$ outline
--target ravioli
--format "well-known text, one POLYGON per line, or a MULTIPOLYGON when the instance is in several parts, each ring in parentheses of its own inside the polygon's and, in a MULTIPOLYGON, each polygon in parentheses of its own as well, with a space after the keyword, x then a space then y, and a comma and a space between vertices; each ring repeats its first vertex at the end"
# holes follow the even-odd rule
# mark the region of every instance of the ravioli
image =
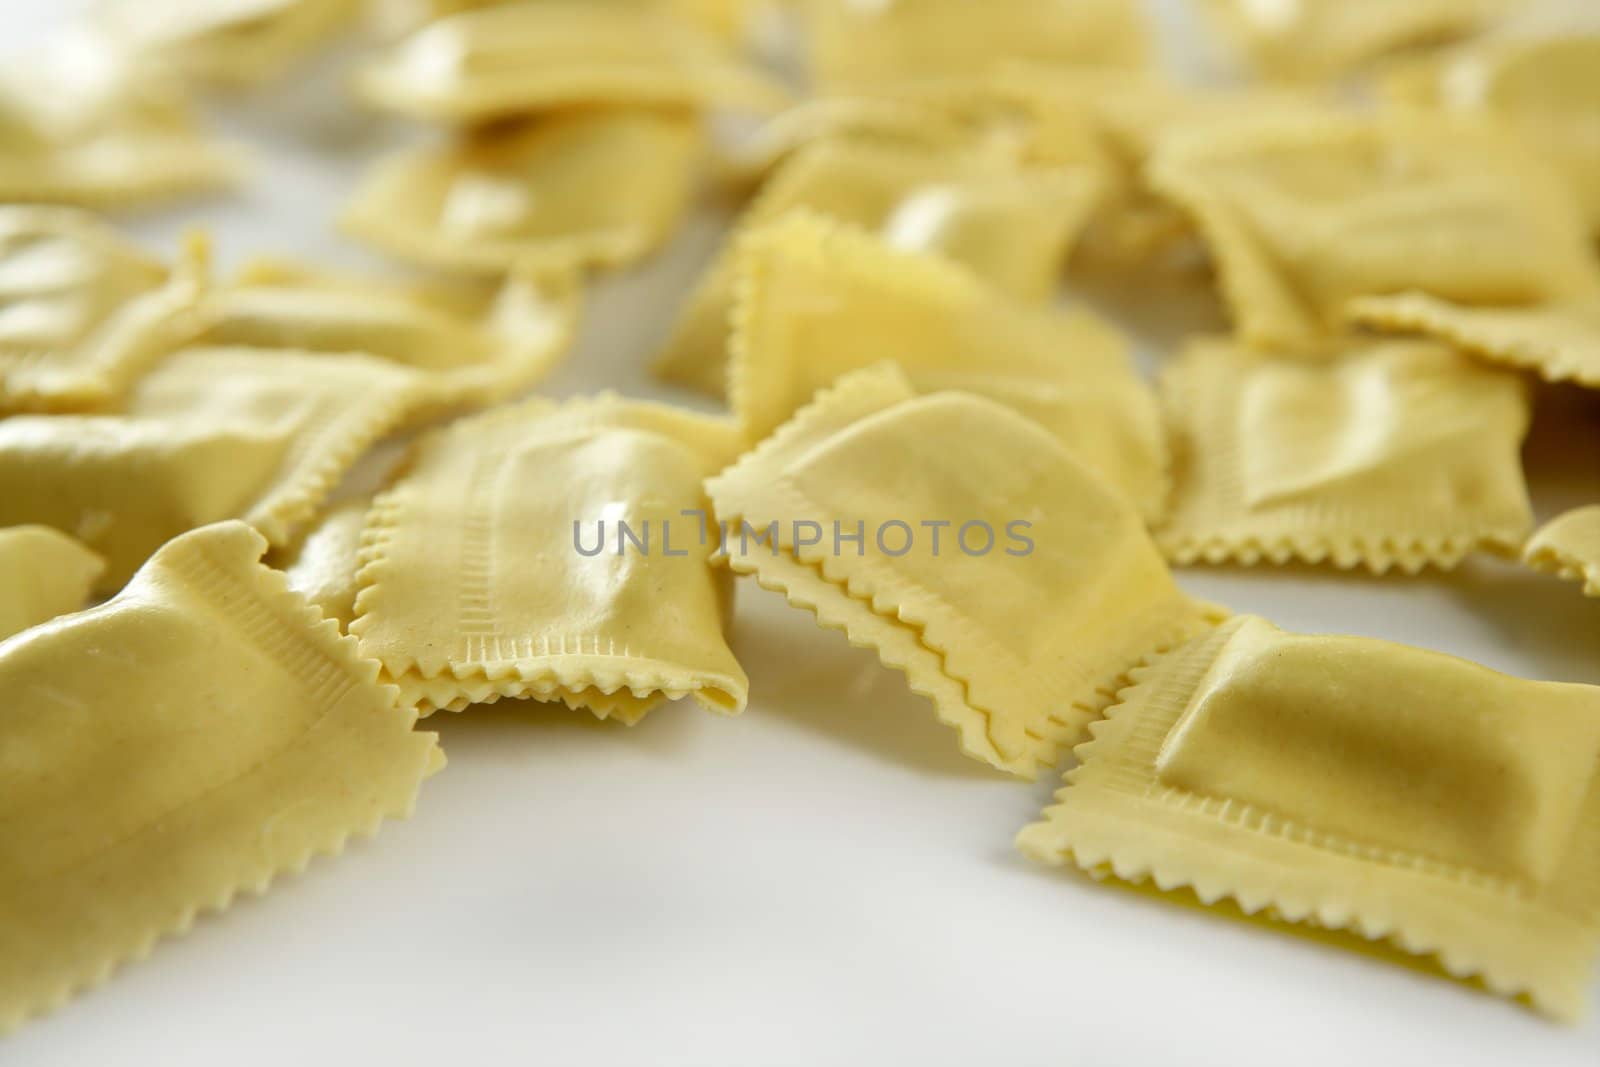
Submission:
POLYGON ((1413 573, 1426 566, 1453 567, 1472 550, 1514 553, 1533 525, 1519 451, 1530 419, 1528 391, 1521 379, 1427 342, 1351 342, 1319 362, 1277 359, 1222 340, 1194 342, 1164 374, 1161 389, 1173 437, 1174 493, 1167 521, 1155 531, 1158 544, 1177 563, 1284 563, 1291 560, 1413 573))
POLYGON ((55 39, 23 59, 10 61, 0 73, 0 202, 48 202, 106 209, 135 206, 224 187, 236 181, 242 171, 240 154, 206 136, 183 89, 98 34, 75 31, 55 39))
POLYGON ((1115 329, 1086 310, 1048 311, 1010 301, 954 262, 896 250, 859 229, 798 213, 748 235, 739 256, 740 296, 734 308, 728 401, 753 441, 764 438, 839 376, 892 358, 919 392, 964 390, 1014 408, 1054 434, 1075 457, 1129 499, 1148 520, 1157 520, 1166 506, 1168 484, 1165 436, 1155 395, 1136 374, 1126 341, 1115 329))
POLYGON ((726 600, 712 566, 702 479, 738 450, 738 431, 715 420, 663 407, 603 397, 558 405, 540 398, 461 421, 421 440, 398 482, 374 502, 363 538, 353 633, 401 690, 403 701, 428 713, 511 696, 559 700, 632 723, 661 700, 690 696, 712 711, 733 715, 744 708, 749 683, 723 636, 726 600))
POLYGON ((400 259, 435 268, 495 275, 518 269, 557 272, 626 266, 654 252, 676 230, 689 204, 698 170, 703 139, 691 118, 677 114, 625 109, 553 115, 487 131, 466 132, 448 146, 416 150, 379 162, 356 193, 340 220, 345 231, 400 259))
POLYGON ((118 598, 0 644, 0 681, 8 695, 0 714, 0 971, 0 1031, 104 980, 116 967, 147 952, 157 939, 186 931, 200 912, 224 910, 240 891, 262 892, 280 873, 302 870, 315 855, 340 853, 351 836, 370 836, 384 819, 408 816, 421 781, 444 764, 434 735, 414 732, 415 713, 394 706, 394 692, 376 682, 378 664, 358 656, 351 642, 258 561, 267 544, 260 535, 237 521, 194 531, 163 547, 118 598))
POLYGON ((1287 634, 1257 616, 1241 616, 1135 673, 1137 685, 1121 693, 1042 820, 1022 831, 1017 843, 1033 859, 1170 890, 1190 887, 1204 904, 1232 899, 1246 913, 1389 941, 1404 952, 1431 957, 1453 977, 1478 980, 1500 995, 1526 997, 1539 1011, 1570 1021, 1583 1013, 1600 931, 1594 852, 1600 845, 1600 690, 1593 686, 1523 681, 1441 654, 1365 638, 1287 634))
POLYGON ((1132 505, 1069 454, 1054 436, 1009 407, 964 392, 917 396, 899 368, 883 365, 846 375, 730 469, 712 480, 707 487, 725 531, 723 547, 730 566, 814 614, 819 624, 877 652, 883 665, 906 672, 910 689, 933 700, 938 718, 958 732, 961 751, 998 769, 1029 779, 1051 764, 1108 702, 1124 672, 1158 650, 1174 646, 1213 624, 1223 613, 1179 591, 1132 505))

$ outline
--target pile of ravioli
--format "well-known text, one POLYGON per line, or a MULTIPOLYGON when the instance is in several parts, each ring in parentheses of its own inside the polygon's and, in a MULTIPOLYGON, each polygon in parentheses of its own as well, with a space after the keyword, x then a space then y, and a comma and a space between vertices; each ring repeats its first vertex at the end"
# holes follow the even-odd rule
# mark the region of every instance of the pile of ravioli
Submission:
POLYGON ((1581 5, 1503 0, 1196 0, 1194 14, 1238 68, 1227 86, 1185 85, 1163 71, 1154 32, 1134 0, 522 0, 120 1, 0 73, 0 875, 0 1029, 52 1007, 210 910, 406 813, 444 755, 417 718, 515 698, 630 723, 683 696, 723 716, 743 711, 751 685, 728 641, 737 580, 753 579, 902 673, 970 757, 1022 779, 1071 764, 1057 802, 1017 838, 1031 858, 1391 945, 1563 1021, 1583 1014, 1600 938, 1600 687, 1510 678, 1434 652, 1357 637, 1298 635, 1187 595, 1170 565, 1313 565, 1407 575, 1489 552, 1600 590, 1600 501, 1535 530, 1521 458, 1537 380, 1600 389, 1600 24, 1581 5), (157 260, 96 214, 240 181, 241 150, 209 136, 195 97, 271 86, 338 40, 355 54, 348 89, 373 109, 413 120, 419 147, 371 165, 337 223, 405 268, 379 278, 266 259, 219 277, 203 234, 157 260), (662 248, 703 194, 741 203, 739 218, 650 361, 659 378, 722 399, 720 415, 604 394, 558 402, 536 392, 571 343, 584 284, 662 248), (1120 328, 1063 296, 1081 281, 1123 292, 1214 289, 1232 332, 1186 341, 1148 385, 1120 328), (574 525, 599 519, 636 530, 700 524, 675 550, 575 552, 574 525), (1031 551, 972 550, 971 541, 1020 520, 1031 551), (350 473, 400 445, 375 494, 352 492, 350 473))

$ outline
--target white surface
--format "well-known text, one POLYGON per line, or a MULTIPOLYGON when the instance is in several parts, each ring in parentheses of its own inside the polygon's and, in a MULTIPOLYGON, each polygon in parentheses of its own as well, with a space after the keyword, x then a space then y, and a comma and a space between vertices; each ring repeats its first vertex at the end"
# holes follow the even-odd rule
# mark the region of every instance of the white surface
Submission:
MULTIPOLYGON (((740 720, 714 719, 686 703, 660 710, 632 731, 537 706, 503 706, 435 717, 451 766, 423 787, 417 816, 216 917, 0 1045, 0 1064, 140 1064, 830 1064, 1497 1063, 1585 1065, 1600 1063, 1600 1028, 1561 1029, 1516 1006, 1444 980, 1302 938, 1030 865, 1009 844, 1057 784, 1017 785, 958 755, 952 736, 894 674, 768 594, 742 586, 734 643, 753 680, 752 706, 740 720)), ((1600 682, 1600 607, 1566 584, 1477 563, 1457 576, 1378 580, 1307 569, 1185 572, 1193 591, 1296 628, 1369 634, 1447 650, 1528 677, 1600 682)), ((192 219, 214 224, 225 263, 261 251, 358 264, 366 258, 331 235, 325 223, 365 159, 393 141, 398 131, 341 109, 329 75, 219 109, 219 123, 261 149, 255 180, 241 193, 135 221, 135 230, 162 248, 192 219)), ((708 217, 646 269, 596 287, 579 349, 551 385, 562 394, 601 386, 658 396, 642 369, 719 230, 708 217)), ((1533 452, 1544 511, 1586 498, 1593 474, 1561 482, 1548 461, 1567 453, 1570 470, 1595 472, 1600 445, 1590 408, 1584 436, 1549 435, 1533 452)), ((0 0, 0 41, 19 48, 59 15, 27 0, 0 0)), ((1118 301, 1163 316, 1169 339, 1179 319, 1161 293, 1118 301)))

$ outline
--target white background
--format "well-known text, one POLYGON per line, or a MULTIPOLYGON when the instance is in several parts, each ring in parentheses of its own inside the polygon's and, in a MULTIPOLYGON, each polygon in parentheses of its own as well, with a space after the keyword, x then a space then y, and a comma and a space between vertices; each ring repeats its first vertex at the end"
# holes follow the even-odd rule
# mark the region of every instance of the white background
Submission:
MULTIPOLYGON (((506 705, 435 717, 451 766, 423 787, 416 816, 197 927, 0 1045, 0 1064, 256 1063, 847 1064, 1447 1063, 1600 1064, 1600 1024, 1565 1030, 1517 1006, 1434 976, 1307 939, 1030 864, 1011 848, 1012 835, 1045 805, 1056 781, 1020 785, 958 755, 953 737, 896 675, 770 594, 742 586, 733 642, 752 679, 751 707, 739 720, 714 719, 687 702, 659 710, 634 730, 535 705, 506 705)), ((1440 649, 1527 677, 1600 682, 1600 608, 1573 587, 1496 564, 1474 563, 1452 577, 1374 579, 1309 569, 1188 571, 1181 580, 1197 594, 1267 615, 1288 628, 1375 635, 1440 649)), ((238 192, 132 220, 136 234, 163 250, 194 219, 214 227, 225 265, 262 251, 360 266, 368 259, 332 235, 327 222, 367 158, 403 139, 405 130, 361 115, 342 102, 335 63, 214 111, 219 128, 259 149, 251 182, 238 192)), ((642 370, 720 231, 710 211, 646 268, 595 287, 579 347, 549 387, 560 394, 606 386, 670 399, 642 370)), ((1544 513, 1594 497, 1600 434, 1562 422, 1583 399, 1557 395, 1528 454, 1544 513)), ((1142 335, 1149 363, 1186 328, 1217 328, 1207 303, 1154 292, 1111 301, 1161 326, 1142 335)), ((76 5, 0 0, 0 43, 20 53, 76 5)))

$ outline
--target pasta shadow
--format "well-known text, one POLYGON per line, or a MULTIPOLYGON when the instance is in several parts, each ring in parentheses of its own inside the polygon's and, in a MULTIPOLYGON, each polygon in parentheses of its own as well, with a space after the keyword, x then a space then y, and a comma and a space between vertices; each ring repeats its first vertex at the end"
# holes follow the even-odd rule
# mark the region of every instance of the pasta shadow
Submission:
POLYGON ((741 605, 733 631, 733 647, 752 680, 751 714, 776 714, 802 728, 867 753, 886 762, 931 775, 1004 781, 1005 777, 962 754, 956 732, 938 721, 932 702, 910 691, 903 673, 884 667, 870 650, 852 648, 841 632, 818 628, 812 615, 787 607, 779 594, 761 591, 751 583, 741 583, 741 605))

